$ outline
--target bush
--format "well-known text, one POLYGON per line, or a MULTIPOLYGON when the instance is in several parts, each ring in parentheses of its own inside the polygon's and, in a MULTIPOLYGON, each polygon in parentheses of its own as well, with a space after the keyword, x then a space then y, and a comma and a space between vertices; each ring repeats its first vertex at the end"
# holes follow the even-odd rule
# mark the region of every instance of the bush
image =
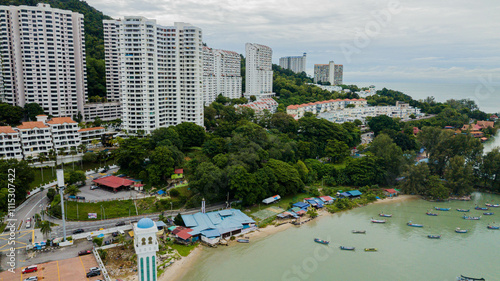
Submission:
POLYGON ((235 236, 231 236, 230 239, 232 241, 233 241, 237 238, 235 236))
POLYGON ((93 237, 93 243, 94 243, 98 246, 100 246, 98 247, 102 246, 103 240, 103 238, 99 238, 95 237, 94 239, 93 237))
POLYGON ((66 238, 68 242, 69 241, 72 241, 73 240, 72 236, 70 236, 66 238))
POLYGON ((177 197, 181 194, 180 193, 177 189, 174 189, 170 190, 170 196, 173 197, 177 197))
POLYGON ((107 251, 102 249, 98 249, 98 253, 101 258, 102 261, 104 262, 106 259, 107 255, 107 251))

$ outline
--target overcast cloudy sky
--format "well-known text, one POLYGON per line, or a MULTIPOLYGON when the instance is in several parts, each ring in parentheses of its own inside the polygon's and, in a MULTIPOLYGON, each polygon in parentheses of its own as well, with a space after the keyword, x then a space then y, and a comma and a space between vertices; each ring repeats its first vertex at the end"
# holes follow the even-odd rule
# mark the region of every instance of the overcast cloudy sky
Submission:
POLYGON ((475 82, 479 76, 493 76, 500 81, 500 0, 470 1, 466 0, 313 0, 146 0, 86 0, 90 4, 115 19, 128 15, 138 15, 156 19, 159 24, 168 25, 178 21, 187 22, 202 28, 204 40, 210 47, 232 50, 244 54, 246 41, 270 46, 273 50, 273 62, 278 63, 279 57, 300 55, 307 52, 307 72, 312 74, 313 65, 330 61, 344 65, 344 81, 380 81, 475 82))

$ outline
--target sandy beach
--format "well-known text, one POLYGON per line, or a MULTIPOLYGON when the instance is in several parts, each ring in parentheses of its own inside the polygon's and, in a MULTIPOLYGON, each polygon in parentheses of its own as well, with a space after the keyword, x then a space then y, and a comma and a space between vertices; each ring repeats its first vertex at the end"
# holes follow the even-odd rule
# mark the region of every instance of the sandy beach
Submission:
MULTIPOLYGON (((158 277, 158 281, 172 281, 181 280, 182 278, 193 265, 198 257, 200 256, 204 246, 199 245, 187 257, 183 257, 179 260, 175 261, 172 265, 168 267, 162 275, 158 277)), ((265 227, 244 235, 244 237, 248 237, 251 241, 255 239, 262 239, 295 226, 289 222, 278 226, 272 225, 265 227)), ((389 204, 410 201, 420 199, 420 196, 416 195, 400 195, 396 197, 381 199, 369 204, 389 204)), ((318 218, 331 214, 325 210, 318 210, 318 218)), ((230 247, 239 244, 235 241, 229 241, 228 246, 230 247)))

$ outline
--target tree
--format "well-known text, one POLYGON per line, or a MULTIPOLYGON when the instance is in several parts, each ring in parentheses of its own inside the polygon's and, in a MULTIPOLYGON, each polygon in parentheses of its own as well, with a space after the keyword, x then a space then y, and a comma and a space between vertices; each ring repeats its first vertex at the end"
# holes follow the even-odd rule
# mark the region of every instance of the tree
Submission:
POLYGON ((49 202, 53 202, 52 201, 56 195, 56 190, 53 188, 49 188, 51 189, 48 189, 47 193, 47 197, 49 200, 49 202))
POLYGON ((22 119, 24 115, 23 110, 24 109, 18 106, 13 106, 6 103, 0 103, 0 125, 7 126, 14 126, 20 124, 22 119))
POLYGON ((116 158, 117 158, 117 162, 121 169, 128 172, 132 175, 137 176, 140 172, 144 170, 145 164, 145 160, 148 154, 147 147, 148 149, 148 141, 145 139, 140 139, 136 137, 130 137, 122 141, 118 150, 116 158))
POLYGON ((65 194, 72 195, 70 196, 75 196, 82 191, 75 185, 69 185, 65 190, 65 194))
POLYGON ((451 158, 446 168, 444 176, 446 180, 446 187, 448 187, 452 193, 460 196, 463 195, 470 194, 474 188, 472 188, 473 182, 473 167, 471 163, 466 163, 465 158, 462 156, 456 155, 451 158))
POLYGON ((46 161, 48 159, 45 152, 40 152, 38 156, 38 160, 39 160, 41 165, 40 166, 41 176, 42 182, 44 181, 43 178, 43 166, 42 166, 44 161, 46 161))
POLYGON ((483 158, 480 168, 481 177, 488 187, 494 190, 500 190, 500 148, 497 147, 491 151, 486 154, 483 158))
POLYGON ((50 233, 52 229, 51 230, 50 222, 48 221, 41 221, 40 224, 40 230, 45 237, 50 233))
POLYGON ((273 114, 270 120, 270 129, 276 129, 282 133, 289 134, 296 134, 298 129, 298 122, 291 116, 283 112, 278 112, 274 114, 273 114))
POLYGON ((294 194, 298 192, 304 188, 304 184, 300 178, 299 174, 297 170, 287 163, 279 160, 274 159, 270 159, 264 166, 271 168, 276 178, 279 185, 279 194, 283 196, 283 195, 294 194))
POLYGON ((174 224, 180 226, 185 226, 184 222, 180 213, 179 213, 175 216, 174 220, 174 224))
POLYGON ((23 202, 27 195, 27 193, 30 189, 30 185, 35 178, 33 169, 29 167, 27 162, 23 160, 19 161, 16 159, 0 159, 0 211, 8 211, 8 203, 11 199, 12 202, 19 203, 23 202), (9 187, 14 189, 15 200, 12 200, 12 196, 8 189, 9 187))
POLYGON ((318 212, 313 208, 311 208, 307 211, 307 215, 308 215, 312 218, 314 218, 318 216, 318 212))
POLYGON ((37 103, 26 103, 24 106, 24 113, 27 119, 32 121, 36 121, 36 116, 45 114, 45 113, 42 107, 37 103))
POLYGON ((148 174, 148 179, 153 185, 157 185, 162 183, 166 183, 166 179, 173 173, 174 169, 174 161, 172 152, 165 146, 160 146, 155 148, 155 149, 150 155, 150 163, 147 168, 148 174))
POLYGON ((66 184, 69 185, 75 184, 79 182, 85 182, 86 178, 86 176, 84 172, 79 170, 66 170, 64 173, 64 179, 66 184))
POLYGON ((402 174, 403 180, 399 184, 402 191, 407 194, 426 194, 426 186, 427 180, 430 175, 430 170, 426 162, 421 162, 414 165, 410 165, 407 171, 402 174))
POLYGON ((225 195, 228 191, 226 174, 224 174, 222 170, 210 162, 203 162, 198 165, 192 174, 188 174, 187 177, 191 189, 197 192, 209 202, 213 202, 217 200, 225 199, 225 195))
POLYGON ((442 200, 449 198, 450 192, 450 190, 444 185, 442 180, 437 176, 433 175, 428 178, 427 183, 427 195, 435 199, 442 200))
POLYGON ((97 161, 97 154, 93 152, 87 152, 83 155, 82 160, 84 162, 89 163, 93 163, 97 161))
POLYGON ((402 149, 394 143, 392 139, 388 135, 384 134, 379 134, 372 142, 369 147, 369 151, 373 153, 373 155, 382 159, 384 167, 386 179, 389 184, 393 184, 395 179, 402 171, 404 161, 402 149))
POLYGON ((176 125, 174 128, 177 132, 183 143, 183 146, 187 148, 190 147, 201 147, 205 139, 205 132, 204 128, 193 123, 189 122, 183 122, 183 123, 176 125))
POLYGON ((183 143, 178 133, 174 128, 170 127, 164 128, 166 127, 162 127, 155 130, 151 133, 150 137, 151 149, 153 149, 158 146, 175 146, 180 150, 184 149, 183 148, 183 143))
POLYGON ((327 144, 325 148, 325 156, 329 157, 333 163, 340 163, 344 161, 350 154, 350 150, 348 146, 344 142, 336 140, 328 140, 327 144))
POLYGON ((368 125, 375 135, 377 135, 383 130, 392 130, 399 131, 400 127, 398 123, 393 119, 392 118, 385 115, 381 115, 379 116, 373 117, 368 121, 368 125))
POLYGON ((228 168, 228 185, 231 191, 235 194, 235 198, 242 201, 242 204, 245 206, 257 203, 259 199, 265 196, 265 193, 262 189, 262 187, 256 185, 254 176, 246 171, 246 169, 241 166, 232 166, 228 168))

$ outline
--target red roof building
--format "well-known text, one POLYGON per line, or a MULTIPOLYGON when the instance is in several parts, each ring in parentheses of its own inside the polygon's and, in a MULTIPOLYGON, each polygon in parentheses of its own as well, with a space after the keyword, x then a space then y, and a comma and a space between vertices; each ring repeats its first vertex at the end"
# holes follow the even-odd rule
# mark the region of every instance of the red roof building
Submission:
POLYGON ((135 182, 131 180, 119 177, 113 176, 107 176, 105 177, 104 177, 93 180, 93 182, 101 186, 106 186, 112 188, 115 192, 119 189, 117 188, 128 187, 133 186, 135 182))
POLYGON ((175 169, 174 172, 174 174, 183 174, 183 169, 175 169))

